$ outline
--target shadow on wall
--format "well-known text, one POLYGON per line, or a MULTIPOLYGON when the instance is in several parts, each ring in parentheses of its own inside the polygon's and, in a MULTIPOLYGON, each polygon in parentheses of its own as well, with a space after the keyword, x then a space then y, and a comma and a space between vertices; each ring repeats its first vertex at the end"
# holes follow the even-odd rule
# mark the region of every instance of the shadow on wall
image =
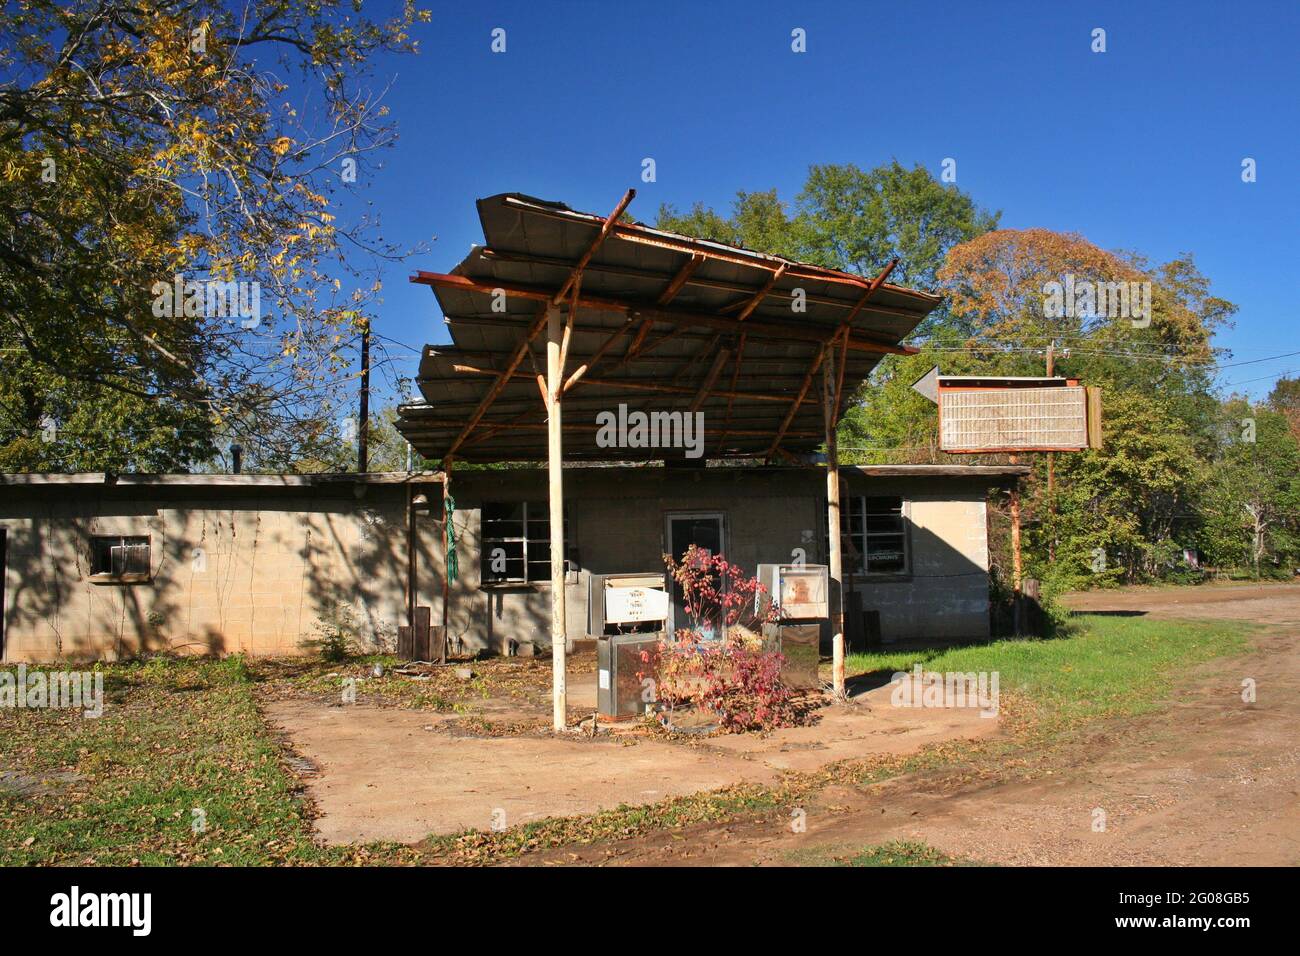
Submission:
MULTIPOLYGON (((396 626, 405 621, 406 547, 405 488, 369 489, 364 497, 344 495, 281 498, 247 492, 185 497, 158 491, 147 502, 123 493, 12 496, 0 516, 8 533, 7 658, 12 660, 117 659, 158 652, 216 654, 240 651, 256 654, 297 652, 328 600, 347 601, 357 609, 362 639, 394 638, 396 626), (151 580, 137 583, 93 583, 89 580, 92 535, 148 533, 151 540, 151 580)), ((418 539, 425 588, 429 586, 432 554, 428 537, 418 539)))
POLYGON ((190 558, 182 555, 156 505, 107 499, 103 494, 91 498, 14 495, 7 516, 22 514, 21 520, 7 520, 6 660, 74 660, 123 659, 147 653, 174 652, 221 654, 227 650, 226 638, 217 629, 205 628, 178 639, 169 636, 168 622, 174 622, 184 611, 185 588, 181 580, 190 558), (91 582, 91 541, 96 534, 147 534, 151 537, 149 582, 99 584, 91 582))

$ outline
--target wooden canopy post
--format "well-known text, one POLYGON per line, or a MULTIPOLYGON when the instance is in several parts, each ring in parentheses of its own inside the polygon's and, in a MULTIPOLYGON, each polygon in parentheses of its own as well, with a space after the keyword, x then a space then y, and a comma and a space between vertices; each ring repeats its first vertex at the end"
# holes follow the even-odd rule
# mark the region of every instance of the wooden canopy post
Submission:
POLYGON ((824 346, 822 362, 824 422, 827 453, 827 511, 829 548, 829 580, 832 639, 832 671, 833 693, 838 699, 845 696, 845 652, 843 596, 841 513, 836 426, 834 344, 824 346))
POLYGON ((418 558, 417 541, 416 503, 412 484, 408 478, 406 485, 407 513, 407 578, 406 589, 407 625, 413 628, 417 599, 417 562, 418 558))
MULTIPOLYGON (((1010 496, 1011 539, 1013 570, 1013 630, 1016 637, 1022 636, 1023 622, 1021 524, 1020 480, 1016 475, 1011 486, 1010 496)), ((1011 464, 1017 463, 1017 456, 1009 455, 1011 464)))
POLYGON ((561 352, 565 336, 559 308, 549 304, 546 310, 547 328, 547 398, 549 505, 552 619, 551 630, 553 681, 553 729, 558 732, 567 728, 566 654, 567 631, 566 627, 563 475, 561 401, 564 379, 564 369, 561 352))
POLYGON ((452 537, 454 529, 449 508, 452 461, 448 459, 442 475, 443 551, 443 586, 441 616, 442 634, 440 662, 445 663, 449 643, 450 595, 450 553, 452 537))

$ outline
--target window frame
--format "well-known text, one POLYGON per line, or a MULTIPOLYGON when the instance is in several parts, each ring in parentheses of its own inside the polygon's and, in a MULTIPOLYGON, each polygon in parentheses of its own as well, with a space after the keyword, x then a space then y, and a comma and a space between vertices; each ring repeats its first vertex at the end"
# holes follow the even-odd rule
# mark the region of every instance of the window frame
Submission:
MULTIPOLYGON (((549 553, 550 539, 550 526, 549 504, 543 500, 502 501, 483 501, 479 506, 480 524, 480 587, 487 589, 536 587, 551 584, 548 553, 546 576, 534 579, 529 576, 532 563, 529 556, 529 544, 545 544, 549 553), (525 577, 490 577, 486 570, 489 565, 492 546, 506 544, 520 544, 522 549, 522 560, 525 577), (523 534, 519 536, 489 536, 486 514, 491 506, 521 506, 521 516, 519 520, 523 534), (546 532, 543 538, 530 538, 529 533, 530 524, 540 523, 543 519, 529 516, 529 505, 535 507, 544 506, 547 512, 545 523, 546 532)), ((570 573, 570 529, 567 513, 563 520, 563 534, 566 568, 566 584, 570 573)))
MULTIPOLYGON (((858 552, 858 561, 850 569, 846 560, 846 571, 857 577, 878 580, 904 580, 912 578, 911 511, 912 500, 903 495, 885 494, 857 494, 845 496, 841 504, 842 542, 842 552, 848 552, 844 547, 844 539, 848 540, 858 552), (902 558, 902 567, 896 570, 870 571, 868 565, 868 540, 872 537, 897 537, 901 540, 902 558), (870 531, 866 503, 867 499, 897 499, 899 504, 897 516, 901 522, 901 529, 897 531, 870 531), (857 516, 862 522, 860 531, 853 527, 854 501, 858 508, 857 516), (862 547, 857 547, 860 540, 862 547)), ((829 537, 827 537, 827 548, 829 553, 829 537)))
POLYGON ((94 533, 89 536, 90 553, 89 558, 90 578, 91 583, 106 583, 111 584, 148 582, 152 580, 152 534, 102 533, 94 533), (131 566, 127 563, 121 571, 112 570, 113 559, 112 554, 116 548, 128 549, 134 541, 144 544, 144 570, 126 570, 131 566), (107 548, 109 570, 96 570, 101 552, 99 542, 113 542, 117 545, 110 544, 107 548))

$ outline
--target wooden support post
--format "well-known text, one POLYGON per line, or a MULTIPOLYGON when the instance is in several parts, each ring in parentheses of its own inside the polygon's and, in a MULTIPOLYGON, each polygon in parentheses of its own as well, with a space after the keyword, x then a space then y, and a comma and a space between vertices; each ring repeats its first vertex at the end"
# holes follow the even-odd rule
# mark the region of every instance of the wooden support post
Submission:
POLYGON ((832 640, 832 683, 835 696, 842 699, 845 694, 845 651, 840 488, 836 432, 835 381, 833 343, 824 347, 822 366, 825 437, 827 452, 827 508, 829 551, 829 581, 832 640))
MULTIPOLYGON (((1011 538, 1013 566, 1013 628, 1015 636, 1022 636, 1023 622, 1021 528, 1020 482, 1018 475, 1013 481, 1010 494, 1011 538)), ((1017 462, 1016 456, 1012 455, 1010 459, 1013 465, 1017 462)))
POLYGON ((561 398, 564 380, 564 368, 560 357, 564 336, 559 308, 551 305, 547 310, 548 451, 551 587, 552 620, 551 629, 553 680, 553 728, 556 732, 565 730, 567 721, 566 659, 567 643, 565 588, 563 465, 561 398))
MULTIPOLYGON (((1049 516, 1055 516, 1054 490, 1055 486, 1054 471, 1054 453, 1050 451, 1046 453, 1047 477, 1047 503, 1049 516)), ((1049 563, 1054 563, 1055 557, 1055 525, 1054 521, 1049 520, 1047 540, 1049 563)), ((1049 379, 1054 376, 1054 343, 1049 343, 1046 352, 1046 374, 1049 379)))
POLYGON ((441 614, 442 635, 442 661, 444 664, 450 637, 449 630, 450 583, 448 563, 450 539, 454 530, 448 508, 452 462, 448 460, 443 471, 442 482, 443 510, 443 585, 441 614))
POLYGON ((413 485, 408 481, 406 486, 407 496, 407 543, 408 561, 406 591, 407 617, 408 626, 414 626, 414 610, 417 598, 417 527, 413 485))

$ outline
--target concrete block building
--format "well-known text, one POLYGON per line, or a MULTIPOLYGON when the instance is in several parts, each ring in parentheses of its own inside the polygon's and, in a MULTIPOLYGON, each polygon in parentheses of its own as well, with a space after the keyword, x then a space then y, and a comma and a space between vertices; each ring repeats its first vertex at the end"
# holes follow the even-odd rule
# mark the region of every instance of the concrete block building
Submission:
MULTIPOLYGON (((433 620, 442 620, 445 571, 440 476, 427 474, 281 475, 82 475, 0 475, 0 561, 4 570, 0 658, 3 662, 116 659, 154 652, 271 655, 298 654, 331 600, 350 603, 365 638, 390 645, 415 605, 431 607, 433 620)), ((681 554, 691 542, 722 553, 752 572, 760 562, 826 562, 825 470, 815 466, 674 468, 657 466, 566 468, 567 634, 571 643, 587 636, 587 585, 590 574, 662 571, 664 553, 681 554)), ((1023 466, 921 466, 842 467, 846 606, 877 626, 882 641, 985 637, 989 631, 987 494, 1028 470, 1023 466)), ((512 653, 525 644, 550 644, 549 520, 544 468, 457 471, 452 519, 459 575, 446 583, 449 646, 453 653, 512 653)))

